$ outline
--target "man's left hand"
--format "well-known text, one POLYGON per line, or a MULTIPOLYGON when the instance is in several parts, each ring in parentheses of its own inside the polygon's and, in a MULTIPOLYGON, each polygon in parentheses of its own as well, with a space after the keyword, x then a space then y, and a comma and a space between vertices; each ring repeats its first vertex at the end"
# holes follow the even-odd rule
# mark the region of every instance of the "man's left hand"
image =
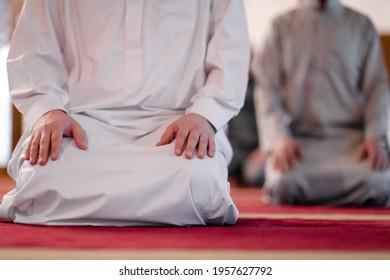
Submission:
POLYGON ((195 154, 201 159, 205 157, 206 153, 210 157, 214 157, 216 149, 215 140, 215 129, 207 119, 198 114, 191 113, 180 118, 167 127, 166 131, 163 134, 160 141, 155 145, 159 146, 169 144, 176 138, 175 149, 175 155, 180 156, 184 153, 187 159, 192 159, 195 154))

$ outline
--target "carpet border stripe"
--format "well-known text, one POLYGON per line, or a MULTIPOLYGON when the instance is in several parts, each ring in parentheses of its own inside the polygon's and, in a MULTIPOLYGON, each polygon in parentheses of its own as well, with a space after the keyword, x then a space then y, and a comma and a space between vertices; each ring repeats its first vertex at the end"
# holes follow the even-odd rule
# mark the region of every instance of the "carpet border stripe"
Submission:
POLYGON ((0 260, 155 260, 174 260, 178 259, 183 260, 275 260, 390 260, 390 251, 343 251, 335 253, 334 251, 276 251, 274 250, 270 251, 264 250, 256 251, 234 250, 54 250, 32 249, 0 249, 0 260))
POLYGON ((360 220, 365 221, 390 221, 390 215, 361 214, 315 214, 293 213, 289 214, 283 213, 240 213, 238 218, 253 219, 263 218, 268 219, 296 219, 319 220, 347 220, 356 221, 360 220))

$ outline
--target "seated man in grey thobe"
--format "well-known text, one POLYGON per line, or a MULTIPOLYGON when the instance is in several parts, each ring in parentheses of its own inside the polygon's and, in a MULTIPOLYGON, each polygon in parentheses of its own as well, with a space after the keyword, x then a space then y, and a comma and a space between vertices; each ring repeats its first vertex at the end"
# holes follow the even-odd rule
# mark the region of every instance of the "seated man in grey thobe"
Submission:
POLYGON ((260 87, 256 90, 256 105, 258 110, 261 142, 263 152, 267 154, 265 191, 267 201, 276 204, 339 205, 351 205, 384 206, 388 204, 390 192, 390 174, 387 168, 389 163, 386 136, 387 132, 388 94, 387 74, 384 66, 379 38, 373 25, 368 17, 342 5, 338 0, 321 1, 317 0, 301 0, 301 6, 278 17, 274 20, 271 33, 262 51, 257 56, 254 66, 260 87))
POLYGON ((11 100, 24 116, 27 128, 14 152, 8 168, 10 176, 16 180, 16 188, 6 194, 0 206, 0 219, 27 224, 128 226, 235 224, 238 212, 229 194, 229 184, 227 180, 227 165, 231 157, 231 147, 224 132, 226 124, 238 112, 244 101, 250 50, 242 1, 236 0, 185 1, 181 0, 157 1, 130 0, 120 1, 94 0, 26 0, 12 40, 8 60, 11 100))

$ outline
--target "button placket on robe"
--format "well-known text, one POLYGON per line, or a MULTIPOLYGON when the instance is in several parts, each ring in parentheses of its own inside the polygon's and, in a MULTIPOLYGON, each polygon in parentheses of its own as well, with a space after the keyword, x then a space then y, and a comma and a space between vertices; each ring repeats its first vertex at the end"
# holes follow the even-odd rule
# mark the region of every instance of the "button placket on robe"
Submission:
POLYGON ((125 23, 124 38, 125 50, 124 73, 124 80, 127 85, 134 85, 138 83, 141 79, 142 67, 142 27, 144 7, 144 0, 126 0, 125 5, 125 23))

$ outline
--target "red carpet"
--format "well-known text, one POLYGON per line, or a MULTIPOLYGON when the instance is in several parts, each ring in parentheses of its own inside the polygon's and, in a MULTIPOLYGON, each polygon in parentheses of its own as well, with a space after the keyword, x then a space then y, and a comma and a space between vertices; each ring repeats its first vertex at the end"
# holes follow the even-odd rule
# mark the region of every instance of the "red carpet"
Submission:
MULTIPOLYGON (((337 252, 383 252, 390 260, 390 209, 307 207, 268 206, 261 203, 260 197, 261 193, 260 189, 250 188, 239 188, 232 186, 232 195, 240 211, 241 217, 236 225, 223 227, 190 227, 186 228, 172 227, 150 228, 143 227, 129 228, 101 227, 55 227, 22 225, 0 222, 0 254, 2 249, 45 249, 76 250, 80 249, 117 250, 121 251, 132 250, 176 250, 190 252, 198 252, 203 250, 219 252, 230 250, 253 252, 267 251, 310 252, 332 251, 337 259, 337 252), (292 215, 296 216, 287 218, 282 215, 292 215)), ((0 197, 14 186, 13 180, 0 176, 0 197)))
POLYGON ((291 213, 332 214, 365 214, 386 215, 390 215, 390 208, 370 208, 348 207, 339 207, 309 206, 284 206, 266 205, 261 202, 261 190, 258 188, 238 188, 234 187, 231 189, 231 193, 234 198, 234 200, 241 213, 291 213))
POLYGON ((162 249, 231 250, 349 250, 385 250, 390 250, 390 221, 369 222, 365 221, 339 221, 305 220, 289 219, 285 220, 265 219, 240 219, 237 225, 225 227, 153 228, 71 227, 55 227, 18 225, 6 223, 0 223, 0 247, 22 247, 76 249, 74 248, 91 249, 162 249))

